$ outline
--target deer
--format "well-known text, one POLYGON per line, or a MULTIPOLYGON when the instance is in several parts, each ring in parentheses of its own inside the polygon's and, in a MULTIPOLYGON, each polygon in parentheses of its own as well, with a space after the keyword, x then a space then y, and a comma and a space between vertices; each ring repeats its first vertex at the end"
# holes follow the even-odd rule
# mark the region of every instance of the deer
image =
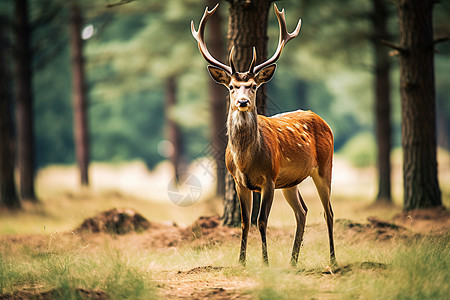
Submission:
POLYGON ((308 209, 297 186, 308 177, 312 177, 323 207, 328 233, 331 265, 336 265, 333 234, 333 220, 334 216, 330 200, 334 143, 332 131, 326 122, 316 114, 310 111, 299 110, 268 117, 257 114, 256 91, 261 85, 271 80, 277 67, 276 63, 285 45, 299 34, 301 25, 301 18, 292 34, 287 31, 284 9, 280 12, 274 3, 274 8, 279 26, 279 37, 277 49, 272 57, 256 66, 256 50, 253 46, 253 56, 248 71, 241 72, 237 71, 233 61, 234 46, 230 51, 227 65, 214 58, 207 49, 204 37, 206 23, 218 8, 218 3, 211 11, 206 8, 197 30, 191 20, 191 31, 198 44, 199 51, 209 64, 207 70, 214 81, 225 86, 229 92, 229 104, 227 122, 228 143, 225 155, 226 167, 233 177, 240 204, 241 222, 242 229, 239 262, 245 266, 248 233, 249 233, 252 204, 252 192, 261 193, 261 204, 257 222, 262 244, 262 258, 265 265, 269 265, 266 236, 267 224, 273 201, 275 189, 281 189, 284 197, 294 213, 296 222, 296 231, 292 250, 291 261, 292 266, 296 266, 303 237, 308 209))

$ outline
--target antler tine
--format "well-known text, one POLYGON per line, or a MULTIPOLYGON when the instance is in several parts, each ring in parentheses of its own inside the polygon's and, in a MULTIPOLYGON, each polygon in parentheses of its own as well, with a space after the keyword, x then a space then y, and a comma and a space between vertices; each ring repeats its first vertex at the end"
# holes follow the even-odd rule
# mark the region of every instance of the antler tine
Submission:
POLYGON ((278 21, 280 30, 278 46, 276 51, 272 57, 266 61, 258 65, 249 71, 254 74, 255 74, 262 69, 267 66, 276 62, 280 56, 282 51, 284 47, 290 40, 294 38, 299 34, 301 26, 301 19, 299 19, 298 23, 295 30, 291 33, 288 32, 286 24, 284 8, 280 11, 279 11, 276 4, 274 4, 274 8, 278 21))
POLYGON ((253 70, 255 66, 257 57, 256 50, 255 46, 254 48, 253 46, 253 54, 251 63, 249 69, 248 73, 253 73, 253 70))
POLYGON ((194 25, 194 21, 191 21, 191 30, 193 37, 197 40, 199 49, 202 55, 207 62, 232 74, 232 68, 220 62, 211 55, 208 50, 204 38, 204 34, 206 23, 210 16, 214 14, 219 5, 219 2, 213 9, 209 11, 207 6, 200 22, 198 31, 196 31, 194 25))
POLYGON ((236 72, 236 67, 235 67, 233 58, 234 56, 234 51, 235 47, 233 45, 230 51, 229 58, 229 62, 231 69, 231 74, 235 74, 236 72))

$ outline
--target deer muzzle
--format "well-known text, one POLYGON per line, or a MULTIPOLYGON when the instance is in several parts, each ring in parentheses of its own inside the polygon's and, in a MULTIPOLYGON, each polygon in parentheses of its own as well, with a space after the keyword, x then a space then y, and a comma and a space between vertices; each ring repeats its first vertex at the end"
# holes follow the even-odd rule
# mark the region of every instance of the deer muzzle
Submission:
POLYGON ((250 104, 250 100, 245 98, 240 98, 242 99, 239 99, 236 103, 237 108, 241 111, 245 111, 248 110, 250 104))

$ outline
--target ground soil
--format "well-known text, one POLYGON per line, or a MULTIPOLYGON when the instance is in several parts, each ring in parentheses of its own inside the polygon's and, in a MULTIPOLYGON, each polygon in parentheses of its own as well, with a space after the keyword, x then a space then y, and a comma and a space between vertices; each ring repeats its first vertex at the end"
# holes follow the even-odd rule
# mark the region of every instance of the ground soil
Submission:
POLYGON ((256 285, 255 281, 248 279, 236 278, 228 276, 224 277, 220 276, 220 272, 224 271, 225 267, 209 266, 203 266, 184 271, 180 270, 176 272, 168 272, 163 278, 163 288, 160 295, 167 299, 252 299, 251 295, 243 293, 242 290, 250 288, 256 285))
MULTIPOLYGON (((200 247, 233 241, 239 244, 240 228, 231 228, 222 226, 219 216, 201 217, 191 225, 187 227, 181 227, 174 223, 159 223, 149 221, 133 210, 127 209, 113 209, 99 214, 86 220, 72 232, 63 234, 52 238, 64 243, 68 236, 76 237, 94 246, 103 244, 106 238, 110 237, 110 242, 118 246, 133 244, 135 248, 164 250, 188 245, 195 247, 200 247)), ((442 208, 436 208, 399 213, 392 220, 384 220, 374 217, 368 217, 367 222, 359 223, 344 219, 336 220, 335 232, 336 238, 340 237, 365 240, 389 241, 423 235, 446 234, 450 228, 450 212, 442 208)), ((242 292, 256 284, 250 279, 235 278, 228 276, 207 276, 205 281, 205 274, 217 274, 224 271, 224 267, 212 266, 202 266, 187 270, 161 272, 158 278, 153 279, 158 283, 158 293, 165 299, 251 299, 252 295, 242 292), (202 280, 196 280, 197 276, 202 280)), ((35 249, 48 249, 51 239, 44 235, 0 235, 0 240, 6 240, 13 246, 14 244, 27 245, 35 249)), ((11 295, 0 295, 0 299, 51 299, 56 291, 37 292, 29 291, 19 291, 11 295)), ((354 268, 383 269, 386 265, 370 262, 363 262, 358 265, 345 265, 333 270, 328 270, 328 273, 338 274, 348 272, 354 268)), ((106 293, 99 291, 90 291, 79 289, 78 292, 82 298, 91 299, 108 299, 106 293)), ((270 234, 274 236, 287 234, 286 229, 272 228, 270 234)), ((325 224, 310 225, 306 230, 325 231, 325 224)))
POLYGON ((414 232, 422 233, 427 234, 442 234, 449 231, 450 225, 450 212, 443 207, 436 208, 431 208, 427 209, 415 210, 400 213, 394 216, 393 221, 395 223, 403 226, 409 229, 414 232))
POLYGON ((120 208, 121 209, 115 208, 101 213, 93 217, 87 219, 74 231, 96 233, 100 232, 116 234, 125 234, 134 231, 142 231, 151 227, 151 223, 140 214, 132 209, 120 208))
MULTIPOLYGON (((61 293, 57 290, 53 290, 42 292, 29 291, 23 290, 24 291, 19 291, 13 294, 0 295, 0 300, 10 300, 15 299, 13 300, 23 299, 44 300, 57 299, 61 298, 61 293)), ((102 300, 109 299, 108 295, 104 292, 99 290, 95 290, 77 289, 76 292, 81 299, 89 299, 102 300)))

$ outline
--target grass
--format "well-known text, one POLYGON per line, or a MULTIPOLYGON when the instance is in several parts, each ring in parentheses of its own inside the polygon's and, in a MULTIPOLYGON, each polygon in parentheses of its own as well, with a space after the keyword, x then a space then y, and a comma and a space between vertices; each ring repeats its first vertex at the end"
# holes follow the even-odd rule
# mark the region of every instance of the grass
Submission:
POLYGON ((141 259, 106 247, 103 250, 88 254, 78 242, 66 241, 64 247, 43 249, 39 248, 32 248, 28 245, 20 245, 0 244, 1 249, 0 262, 0 294, 8 294, 20 290, 26 290, 53 291, 54 297, 62 299, 75 299, 80 298, 78 289, 103 291, 115 299, 134 299, 145 298, 154 293, 154 284, 148 279, 151 275, 148 270, 141 269, 141 259))
POLYGON ((308 251, 318 246, 314 244, 304 248, 299 270, 277 266, 264 269, 264 272, 258 272, 256 268, 250 271, 258 280, 258 284, 252 292, 256 299, 322 299, 326 298, 349 299, 447 299, 450 292, 449 282, 450 244, 450 234, 442 237, 424 237, 411 241, 382 246, 369 242, 351 246, 339 243, 337 249, 341 250, 339 257, 339 264, 342 270, 332 274, 322 275, 323 265, 322 259, 318 258, 307 261, 311 256, 318 255, 308 251))
POLYGON ((79 299, 78 289, 103 291, 113 299, 133 299, 163 297, 162 291, 191 288, 192 292, 217 286, 224 287, 226 291, 234 291, 242 296, 257 299, 325 299, 329 298, 350 299, 445 299, 449 293, 450 235, 417 237, 393 242, 382 242, 372 239, 353 240, 337 237, 336 245, 339 268, 332 274, 321 274, 328 264, 326 232, 311 230, 305 234, 305 243, 302 249, 298 266, 294 268, 289 266, 289 257, 292 243, 291 228, 273 230, 269 240, 270 267, 262 266, 258 231, 252 230, 249 241, 247 267, 243 268, 237 263, 238 243, 230 241, 220 245, 193 247, 188 244, 175 249, 150 249, 134 248, 132 244, 123 245, 126 237, 121 240, 104 236, 99 238, 63 234, 39 243, 24 239, 13 243, 0 241, 0 295, 23 290, 54 291, 56 299, 79 299))
MULTIPOLYGON (((40 185, 41 202, 37 204, 25 203, 23 211, 13 213, 0 211, 0 295, 22 292, 38 293, 51 291, 51 299, 77 299, 81 297, 80 290, 103 293, 112 299, 187 298, 241 297, 248 299, 447 299, 450 292, 450 233, 437 236, 419 236, 381 241, 369 234, 359 233, 349 234, 345 221, 335 223, 335 245, 339 268, 331 274, 322 274, 328 265, 328 240, 320 202, 311 184, 307 182, 301 191, 309 208, 306 230, 297 268, 290 267, 289 261, 294 233, 294 219, 291 209, 277 192, 269 221, 268 240, 270 267, 262 266, 259 233, 254 227, 250 232, 246 268, 238 265, 239 243, 238 238, 231 238, 223 243, 196 247, 188 242, 178 247, 161 249, 145 246, 145 232, 116 237, 105 234, 77 234, 71 232, 86 218, 113 207, 130 207, 141 213, 151 221, 175 221, 182 224, 189 224, 200 216, 221 212, 220 201, 202 200, 193 207, 179 208, 169 202, 141 199, 112 189, 84 191, 63 190, 53 191, 40 185)), ((341 182, 342 178, 362 178, 373 173, 367 170, 353 173, 349 169, 348 177, 336 177, 337 186, 333 195, 333 206, 336 217, 364 223, 369 215, 377 215, 387 220, 402 209, 399 203, 394 207, 369 207, 373 200, 371 195, 359 193, 346 193, 352 185, 341 182)), ((443 205, 450 206, 449 186, 443 184, 443 205)), ((353 189, 365 191, 372 189, 364 183, 353 189)), ((444 172, 444 182, 448 182, 450 172, 444 172)))
POLYGON ((361 296, 361 292, 364 291, 364 298, 375 299, 447 299, 450 292, 449 282, 450 244, 450 234, 440 237, 425 237, 401 244, 397 246, 393 249, 389 247, 391 253, 386 255, 385 259, 387 268, 374 276, 374 272, 362 272, 354 271, 342 278, 342 281, 338 290, 341 295, 345 295, 348 298, 357 298, 361 296))

